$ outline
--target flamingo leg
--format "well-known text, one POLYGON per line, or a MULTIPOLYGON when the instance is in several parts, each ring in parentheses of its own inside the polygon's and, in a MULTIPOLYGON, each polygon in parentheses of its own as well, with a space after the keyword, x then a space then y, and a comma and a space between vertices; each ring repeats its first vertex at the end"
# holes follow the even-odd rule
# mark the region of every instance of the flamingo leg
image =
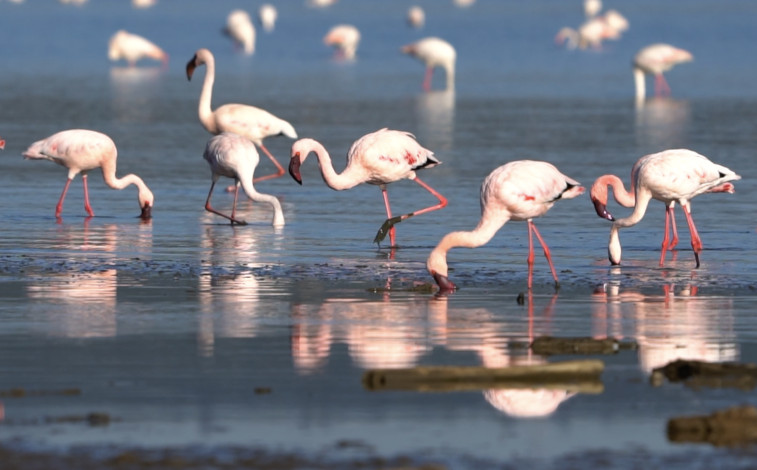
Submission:
POLYGON ((699 235, 690 212, 690 208, 688 204, 682 204, 683 209, 686 216, 687 222, 690 230, 691 236, 691 245, 694 252, 696 263, 696 268, 700 268, 700 263, 699 254, 702 250, 703 246, 699 235))
MULTIPOLYGON (((275 157, 271 154, 265 146, 261 144, 259 147, 269 158, 273 162, 277 169, 277 172, 257 178, 253 178, 253 183, 276 178, 283 176, 285 174, 285 170, 275 157)), ((229 185, 226 189, 227 192, 238 191, 238 186, 234 185, 229 185)))
POLYGON ((666 207, 665 220, 665 229, 661 247, 661 253, 659 263, 661 267, 663 266, 665 257, 668 250, 672 251, 674 246, 678 243, 678 239, 673 210, 673 203, 672 203, 666 207), (672 241, 669 236, 671 228, 672 224, 672 230, 674 235, 672 241))
MULTIPOLYGON (((551 257, 550 251, 533 222, 529 220, 529 226, 533 231, 539 242, 543 248, 544 254, 547 260, 552 274, 555 281, 555 285, 559 287, 559 282, 551 257)), ((533 256, 533 253, 530 254, 533 256)))
POLYGON ((670 96, 671 92, 670 88, 663 74, 656 74, 655 77, 655 92, 656 96, 670 96))
POLYGON ((237 203, 240 184, 241 183, 237 180, 234 185, 235 187, 234 196, 231 215, 231 219, 233 220, 235 219, 236 211, 236 207, 237 203))
POLYGON ((439 204, 435 205, 406 214, 400 216, 390 217, 382 224, 374 240, 374 243, 380 243, 385 238, 387 233, 392 229, 394 225, 410 217, 440 209, 446 207, 448 202, 447 199, 427 184, 416 177, 413 180, 433 195, 439 200, 439 204))
POLYGON ((423 84, 423 87, 424 91, 430 91, 433 72, 433 68, 431 67, 427 67, 425 73, 423 84))
MULTIPOLYGON (((217 179, 213 179, 206 201, 205 206, 205 210, 223 217, 229 220, 233 226, 234 223, 241 225, 246 225, 246 222, 242 220, 236 219, 232 216, 231 217, 220 212, 216 210, 212 207, 210 202, 213 190, 217 179)), ((236 202, 236 192, 235 194, 235 204, 236 202)))
POLYGON ((66 195, 72 180, 73 179, 69 178, 66 183, 56 206, 56 210, 55 215, 56 218, 60 218, 62 212, 63 204, 66 195))
POLYGON ((528 234, 529 250, 527 259, 528 271, 528 278, 527 285, 530 293, 532 286, 533 267, 535 258, 533 247, 533 224, 529 219, 528 224, 528 234))
POLYGON ((84 195, 84 206, 86 211, 90 217, 94 216, 94 213, 91 207, 89 200, 88 188, 87 179, 87 174, 82 174, 83 189, 84 195))
MULTIPOLYGON (((381 185, 381 188, 386 210, 387 215, 387 219, 391 219, 392 215, 389 201, 388 197, 388 193, 385 185, 381 185)), ((391 248, 396 246, 396 231, 393 225, 389 228, 390 244, 391 248)))

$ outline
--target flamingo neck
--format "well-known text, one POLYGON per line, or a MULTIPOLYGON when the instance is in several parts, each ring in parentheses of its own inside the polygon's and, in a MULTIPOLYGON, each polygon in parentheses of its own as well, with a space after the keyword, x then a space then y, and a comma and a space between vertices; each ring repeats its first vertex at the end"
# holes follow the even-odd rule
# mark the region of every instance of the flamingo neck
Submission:
POLYGON ((313 147, 309 150, 315 153, 318 160, 320 171, 324 182, 331 188, 335 190, 345 190, 351 188, 364 181, 350 177, 348 168, 340 174, 334 169, 331 158, 324 146, 317 142, 314 142, 313 147))
POLYGON ((477 227, 471 231, 462 231, 452 232, 444 236, 431 253, 427 261, 427 269, 433 275, 438 274, 446 277, 448 274, 448 267, 446 259, 447 252, 451 249, 457 247, 475 248, 483 245, 489 242, 496 233, 509 219, 509 214, 504 217, 495 217, 485 211, 477 227))
POLYGON ((641 104, 644 102, 646 94, 645 83, 645 75, 643 71, 638 67, 634 67, 633 71, 635 88, 635 99, 637 104, 641 104))
POLYGON ((625 207, 633 207, 636 201, 634 185, 631 185, 631 191, 626 190, 620 178, 614 175, 603 175, 596 180, 591 189, 590 193, 592 201, 599 201, 607 205, 608 197, 608 186, 612 188, 614 197, 617 203, 625 207))
POLYGON ((212 134, 217 134, 219 133, 213 114, 211 107, 212 92, 214 83, 215 73, 214 57, 205 57, 206 73, 204 79, 199 101, 198 110, 199 119, 205 128, 212 134))
POLYGON ((454 63, 449 63, 444 66, 446 74, 446 90, 450 90, 454 89, 455 83, 455 67, 454 63))
POLYGON ((285 225, 283 213, 280 202, 275 196, 260 193, 256 191, 252 182, 252 178, 246 178, 240 180, 242 188, 250 199, 257 202, 262 202, 270 204, 274 210, 274 214, 272 222, 272 226, 281 226, 285 225))

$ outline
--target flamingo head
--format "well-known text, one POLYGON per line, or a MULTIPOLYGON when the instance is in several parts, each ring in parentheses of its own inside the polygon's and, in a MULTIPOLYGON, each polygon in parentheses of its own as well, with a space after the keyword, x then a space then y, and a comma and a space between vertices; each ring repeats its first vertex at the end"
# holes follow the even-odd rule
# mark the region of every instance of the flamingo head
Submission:
POLYGON ((322 145, 313 139, 304 138, 297 141, 292 145, 291 152, 291 158, 289 168, 289 172, 292 177, 298 184, 302 185, 302 178, 300 172, 300 168, 311 151, 321 152, 325 152, 322 145))
POLYGON ((4 149, 5 145, 5 140, 1 138, 0 139, 0 149, 4 149))
POLYGON ((402 53, 412 56, 417 56, 417 47, 415 43, 411 44, 410 44, 402 46, 400 50, 401 50, 402 53))
POLYGON ((616 219, 607 211, 608 191, 607 181, 600 177, 594 183, 590 191, 590 197, 595 208, 597 215, 601 218, 613 221, 616 219))
POLYGON ((457 286, 453 282, 449 280, 447 276, 435 272, 431 272, 432 276, 439 287, 439 293, 448 293, 453 292, 457 290, 457 286))
POLYGON ((188 62, 186 66, 186 71, 187 79, 191 80, 193 74, 195 69, 200 66, 205 64, 213 59, 212 53, 206 49, 198 49, 194 55, 188 62))
POLYGON ((294 180, 299 184, 302 185, 302 180, 300 172, 300 167, 302 162, 301 157, 299 152, 292 154, 290 162, 289 169, 289 173, 294 180))
POLYGON ((140 190, 138 196, 139 204, 141 209, 141 213, 139 217, 143 220, 148 220, 152 218, 151 214, 151 210, 153 206, 154 202, 154 197, 151 191, 145 186, 144 188, 140 190))
POLYGON ((447 278, 448 268, 446 260, 446 249, 438 247, 432 251, 427 260, 427 269, 439 287, 439 293, 449 293, 457 290, 457 286, 447 278))

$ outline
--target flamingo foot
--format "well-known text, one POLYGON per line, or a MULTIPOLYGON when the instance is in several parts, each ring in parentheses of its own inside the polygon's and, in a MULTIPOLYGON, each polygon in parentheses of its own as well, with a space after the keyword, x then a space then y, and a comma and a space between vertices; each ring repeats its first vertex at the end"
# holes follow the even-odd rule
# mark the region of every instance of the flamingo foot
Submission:
POLYGON ((396 224, 404 220, 403 216, 396 216, 386 220, 382 225, 378 231, 375 237, 373 242, 378 244, 385 239, 387 235, 394 226, 396 224))
POLYGON ((695 257, 696 264, 695 268, 698 269, 700 268, 700 262, 699 253, 695 251, 694 253, 695 257))

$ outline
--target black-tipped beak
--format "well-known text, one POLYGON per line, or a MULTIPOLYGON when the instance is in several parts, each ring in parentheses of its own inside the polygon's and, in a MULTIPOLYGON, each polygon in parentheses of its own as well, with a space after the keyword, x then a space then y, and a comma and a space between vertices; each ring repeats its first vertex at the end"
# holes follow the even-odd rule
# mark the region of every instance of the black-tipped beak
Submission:
POLYGON ((294 180, 299 184, 302 185, 302 180, 300 172, 301 161, 299 157, 299 154, 295 154, 291 159, 289 166, 289 173, 294 180))
POLYGON ((602 218, 606 219, 610 221, 615 221, 614 217, 608 212, 606 208, 606 204, 603 203, 597 200, 594 200, 593 203, 598 216, 602 218))
POLYGON ((194 57, 187 63, 186 67, 186 71, 187 79, 191 80, 194 71, 196 67, 196 56, 192 56, 194 57))
POLYGON ((434 279, 439 287, 439 293, 446 293, 453 292, 457 290, 457 286, 445 276, 438 273, 432 273, 434 279))
POLYGON ((144 220, 148 220, 152 218, 151 213, 152 206, 146 203, 142 208, 140 216, 140 218, 144 220))

